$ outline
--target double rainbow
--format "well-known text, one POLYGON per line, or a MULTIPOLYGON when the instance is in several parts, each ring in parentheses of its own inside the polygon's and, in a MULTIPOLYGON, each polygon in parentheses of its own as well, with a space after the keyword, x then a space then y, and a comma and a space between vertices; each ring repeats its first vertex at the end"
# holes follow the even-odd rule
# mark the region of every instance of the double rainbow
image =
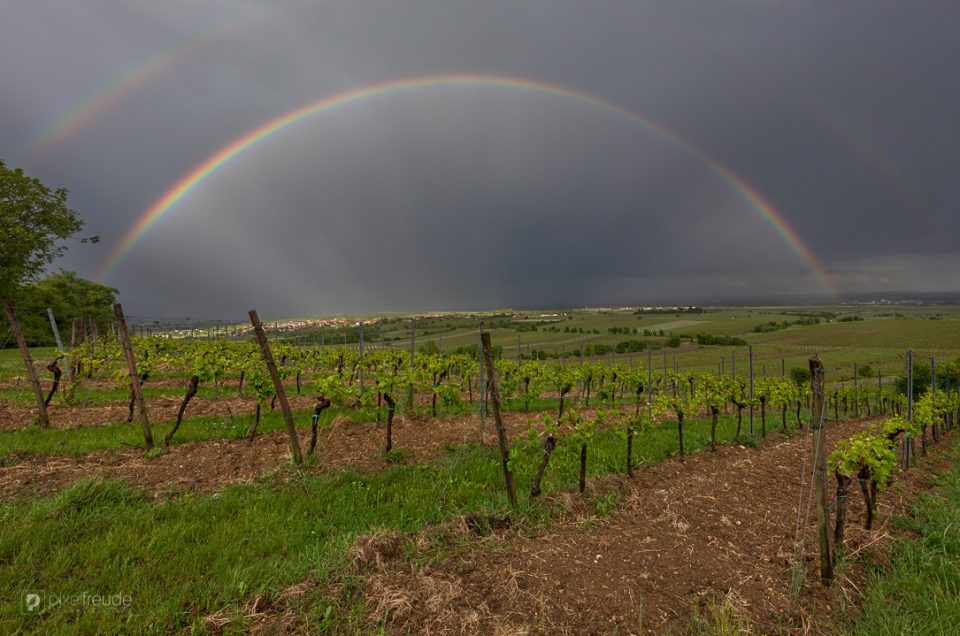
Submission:
POLYGON ((148 208, 114 248, 96 274, 101 279, 108 277, 122 258, 128 253, 153 225, 209 177, 234 158, 258 143, 312 116, 367 99, 420 89, 450 86, 494 87, 563 97, 596 107, 646 129, 695 157, 736 190, 774 229, 802 260, 828 294, 838 297, 831 278, 796 232, 773 206, 739 176, 708 154, 672 131, 643 115, 611 101, 564 86, 519 77, 479 74, 450 74, 421 76, 367 85, 319 99, 269 121, 237 138, 188 172, 148 208))

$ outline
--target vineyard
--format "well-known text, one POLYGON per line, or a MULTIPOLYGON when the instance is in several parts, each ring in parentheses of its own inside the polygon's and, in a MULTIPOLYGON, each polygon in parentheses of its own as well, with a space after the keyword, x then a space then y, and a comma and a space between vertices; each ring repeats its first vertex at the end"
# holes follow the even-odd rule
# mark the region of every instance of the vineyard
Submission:
MULTIPOLYGON (((12 352, 4 353, 0 391, 0 491, 6 535, 0 544, 0 579, 8 589, 129 589, 137 612, 86 613, 57 607, 31 616, 5 605, 0 621, 27 629, 146 630, 360 631, 435 632, 675 629, 732 611, 766 630, 778 619, 800 629, 824 600, 814 583, 867 547, 896 506, 883 498, 901 502, 923 483, 911 467, 943 454, 960 409, 960 359, 922 361, 910 351, 848 363, 857 353, 812 353, 755 364, 753 345, 783 329, 796 347, 801 333, 819 328, 812 319, 740 323, 731 334, 682 336, 673 332, 698 329, 697 319, 670 319, 641 346, 601 349, 597 344, 524 350, 509 322, 476 323, 477 330, 437 329, 432 336, 364 340, 363 324, 345 344, 321 332, 266 330, 252 311, 252 326, 198 338, 169 332, 130 337, 118 305, 116 325, 74 335, 72 347, 33 350, 41 391, 33 390, 12 352), (716 564, 688 562, 696 550, 711 550, 716 564), (667 362, 666 340, 688 336, 667 362), (814 502, 814 475, 828 475, 814 502), (828 525, 829 536, 818 550, 816 533, 828 525), (22 537, 36 534, 27 552, 22 537)), ((554 321, 541 321, 538 328, 563 333, 554 321)))

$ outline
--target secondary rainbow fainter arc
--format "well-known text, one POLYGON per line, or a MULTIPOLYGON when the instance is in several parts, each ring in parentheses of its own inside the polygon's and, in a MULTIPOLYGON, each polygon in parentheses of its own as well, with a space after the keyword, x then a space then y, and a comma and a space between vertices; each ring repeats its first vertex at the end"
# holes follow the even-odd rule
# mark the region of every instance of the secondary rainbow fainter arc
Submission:
POLYGON ((565 86, 511 76, 476 74, 420 76, 367 85, 319 99, 269 121, 237 138, 188 172, 147 209, 113 249, 96 274, 102 280, 109 276, 122 258, 131 250, 150 228, 194 189, 231 160, 261 141, 313 115, 369 98, 425 88, 452 86, 492 87, 513 89, 568 98, 597 107, 622 117, 652 132, 694 156, 730 185, 774 228, 795 254, 799 256, 827 293, 834 299, 839 295, 829 275, 797 233, 780 214, 751 186, 735 173, 698 147, 651 119, 616 103, 565 86))
POLYGON ((97 120, 103 117, 128 96, 192 57, 200 51, 223 39, 240 33, 271 15, 271 11, 263 10, 251 16, 246 16, 208 31, 186 38, 170 47, 158 51, 140 63, 133 66, 71 106, 46 129, 34 145, 26 152, 25 161, 29 164, 37 163, 97 120))

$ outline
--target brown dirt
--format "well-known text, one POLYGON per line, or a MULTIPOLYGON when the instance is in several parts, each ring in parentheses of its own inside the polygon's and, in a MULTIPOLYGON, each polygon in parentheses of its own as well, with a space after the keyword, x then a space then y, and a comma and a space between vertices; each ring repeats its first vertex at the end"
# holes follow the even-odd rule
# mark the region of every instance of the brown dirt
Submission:
MULTIPOLYGON (((259 436, 253 441, 230 439, 174 444, 166 454, 147 459, 139 449, 108 450, 72 457, 22 454, 7 456, 0 467, 0 499, 19 499, 35 494, 51 494, 86 476, 122 479, 159 497, 174 496, 188 492, 210 492, 232 483, 247 482, 273 469, 289 464, 289 441, 284 431, 259 436)), ((396 417, 393 429, 394 449, 400 451, 403 463, 415 463, 443 455, 446 447, 481 441, 479 421, 476 415, 437 419, 421 416, 414 419, 396 417)), ((352 423, 339 418, 332 426, 319 430, 316 469, 351 467, 361 470, 377 470, 389 466, 382 452, 385 433, 384 425, 352 423)), ((505 426, 510 436, 523 434, 530 426, 527 413, 504 413, 505 426)), ((482 437, 488 445, 496 442, 491 418, 487 418, 482 437)), ((305 453, 309 443, 309 432, 300 431, 300 444, 305 453)), ((313 404, 311 398, 302 398, 309 403, 297 403, 297 408, 307 408, 313 404)), ((157 440, 166 429, 153 431, 157 440)))
MULTIPOLYGON (((126 422, 129 412, 128 400, 114 400, 68 406, 55 401, 47 408, 52 428, 69 429, 81 426, 100 426, 126 422)), ((255 399, 251 397, 207 399, 194 396, 187 408, 185 418, 204 416, 229 417, 235 415, 254 413, 255 399)), ((0 430, 15 430, 31 427, 36 416, 36 408, 7 406, 0 406, 0 430)), ((173 422, 182 401, 181 397, 146 397, 145 401, 151 422, 173 422)), ((299 410, 312 408, 315 402, 314 398, 307 395, 288 395, 292 409, 299 410)))
MULTIPOLYGON (((807 633, 840 608, 853 606, 865 579, 862 571, 853 566, 831 590, 819 586, 814 538, 815 510, 810 513, 801 560, 808 587, 793 608, 789 593, 802 463, 811 441, 807 435, 770 443, 758 451, 732 446, 691 456, 684 464, 674 460, 639 470, 635 479, 617 478, 609 481, 622 502, 619 513, 598 519, 589 513, 551 526, 548 532, 529 535, 509 530, 434 566, 419 569, 402 562, 382 566, 362 577, 363 594, 371 610, 368 620, 371 628, 382 620, 390 633, 657 633, 687 631, 693 617, 721 609, 753 633, 807 633)), ((918 469, 897 477, 899 486, 879 496, 880 520, 872 531, 863 530, 863 499, 854 494, 848 506, 846 554, 863 553, 875 561, 891 535, 886 523, 892 513, 904 512, 912 494, 929 486, 928 474, 918 469)), ((831 425, 828 445, 866 427, 863 420, 831 425)), ((927 466, 942 466, 947 443, 938 444, 939 460, 932 456, 927 466)))

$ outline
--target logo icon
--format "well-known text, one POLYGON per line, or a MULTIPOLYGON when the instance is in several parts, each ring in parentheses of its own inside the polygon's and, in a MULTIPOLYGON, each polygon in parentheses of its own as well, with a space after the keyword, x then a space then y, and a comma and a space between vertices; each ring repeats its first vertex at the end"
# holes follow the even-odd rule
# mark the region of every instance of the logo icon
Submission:
POLYGON ((25 597, 26 608, 28 612, 33 612, 39 607, 41 600, 40 595, 33 593, 28 593, 25 597))

